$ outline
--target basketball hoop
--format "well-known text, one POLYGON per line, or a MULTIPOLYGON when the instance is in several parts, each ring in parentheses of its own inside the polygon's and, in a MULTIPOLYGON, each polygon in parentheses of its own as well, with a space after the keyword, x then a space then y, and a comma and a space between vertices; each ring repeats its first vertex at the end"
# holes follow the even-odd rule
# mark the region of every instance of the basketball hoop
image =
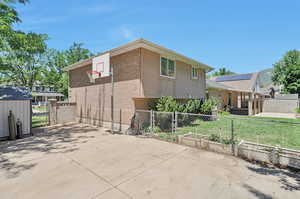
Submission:
POLYGON ((101 78, 101 72, 96 71, 92 70, 90 70, 86 71, 86 72, 89 78, 90 82, 91 83, 95 83, 95 79, 99 78, 100 76, 101 78))

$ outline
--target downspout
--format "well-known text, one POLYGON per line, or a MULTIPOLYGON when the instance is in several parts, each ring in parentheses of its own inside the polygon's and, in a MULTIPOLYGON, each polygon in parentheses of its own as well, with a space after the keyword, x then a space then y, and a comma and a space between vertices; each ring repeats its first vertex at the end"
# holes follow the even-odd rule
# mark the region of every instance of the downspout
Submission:
POLYGON ((142 52, 142 48, 140 48, 140 61, 139 65, 140 71, 140 78, 139 76, 140 82, 139 95, 141 98, 142 92, 142 71, 143 67, 142 52))

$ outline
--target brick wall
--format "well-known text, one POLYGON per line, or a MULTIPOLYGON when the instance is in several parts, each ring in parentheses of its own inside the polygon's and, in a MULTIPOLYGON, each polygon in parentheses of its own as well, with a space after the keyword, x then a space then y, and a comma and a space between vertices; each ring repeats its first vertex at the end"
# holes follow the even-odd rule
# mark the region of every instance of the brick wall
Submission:
MULTIPOLYGON (((89 123, 102 126, 106 122, 111 122, 111 78, 108 77, 96 79, 95 84, 90 83, 86 71, 92 69, 92 65, 91 65, 70 71, 70 102, 77 102, 77 119, 82 122, 89 123)), ((114 93, 114 117, 117 122, 126 124, 130 124, 130 120, 134 112, 134 103, 132 97, 136 96, 140 96, 141 92, 140 75, 140 49, 137 49, 111 58, 111 62, 114 66, 114 78, 115 82, 114 93)))
MULTIPOLYGON (((129 125, 132 117, 136 108, 147 107, 148 101, 141 98, 148 97, 172 96, 181 98, 188 97, 191 93, 194 97, 201 98, 205 98, 205 76, 204 72, 200 73, 200 80, 191 80, 191 66, 176 60, 176 80, 172 80, 164 77, 160 77, 160 55, 145 49, 137 49, 111 58, 111 62, 114 66, 115 94, 114 97, 114 117, 116 122, 129 125), (132 98, 140 98, 138 101, 132 98)), ((95 125, 103 126, 106 123, 111 121, 111 77, 97 78, 94 84, 90 83, 86 71, 91 70, 93 65, 90 65, 70 71, 69 75, 70 79, 70 87, 69 94, 70 102, 77 102, 77 107, 76 114, 78 121, 95 125)))

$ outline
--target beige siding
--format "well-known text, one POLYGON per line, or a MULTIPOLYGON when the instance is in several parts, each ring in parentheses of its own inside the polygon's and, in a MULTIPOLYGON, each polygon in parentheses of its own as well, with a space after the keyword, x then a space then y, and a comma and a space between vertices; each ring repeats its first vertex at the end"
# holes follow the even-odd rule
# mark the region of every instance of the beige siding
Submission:
POLYGON ((144 92, 144 97, 151 97, 172 96, 176 98, 187 98, 191 97, 198 98, 205 98, 205 75, 204 71, 201 72, 198 80, 191 80, 191 65, 178 61, 176 61, 176 78, 174 79, 169 78, 160 76, 160 54, 144 49, 142 49, 142 88, 144 92))

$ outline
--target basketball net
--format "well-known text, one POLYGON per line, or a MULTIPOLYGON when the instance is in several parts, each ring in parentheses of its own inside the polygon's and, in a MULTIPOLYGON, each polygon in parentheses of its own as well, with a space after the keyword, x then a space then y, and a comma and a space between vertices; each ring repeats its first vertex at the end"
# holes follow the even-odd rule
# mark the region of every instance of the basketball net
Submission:
POLYGON ((90 83, 95 83, 95 79, 101 77, 101 72, 96 71, 92 70, 89 70, 85 72, 87 73, 90 83))

